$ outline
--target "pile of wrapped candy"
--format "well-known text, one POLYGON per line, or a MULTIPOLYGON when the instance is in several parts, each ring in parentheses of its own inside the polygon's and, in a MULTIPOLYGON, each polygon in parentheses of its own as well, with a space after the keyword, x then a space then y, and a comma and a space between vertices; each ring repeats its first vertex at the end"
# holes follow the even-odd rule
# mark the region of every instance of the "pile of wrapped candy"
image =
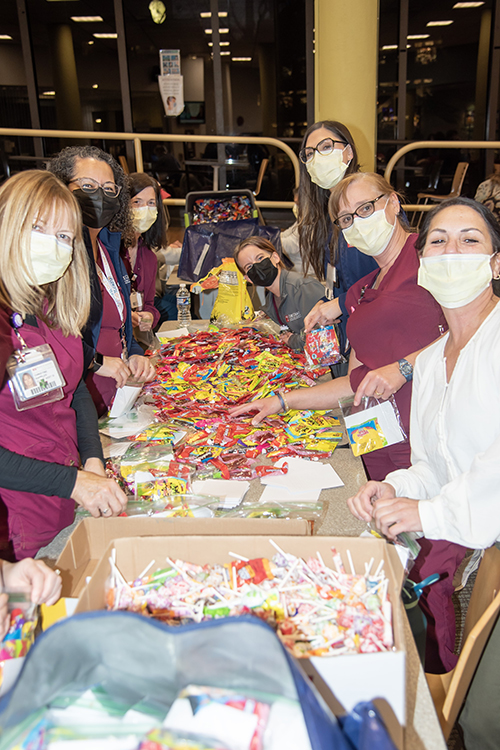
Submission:
POLYGON ((9 602, 8 606, 10 622, 8 631, 0 643, 0 663, 7 660, 20 657, 25 656, 32 645, 34 641, 34 637, 37 620, 37 607, 25 598, 24 595, 16 595, 14 594, 9 596, 9 602))
POLYGON ((320 459, 329 458, 342 436, 338 420, 324 412, 290 412, 267 419, 265 424, 253 426, 248 415, 237 419, 229 417, 228 410, 231 406, 275 394, 280 389, 290 389, 312 385, 322 371, 309 372, 303 355, 291 351, 274 338, 253 330, 244 328, 206 333, 202 332, 173 340, 162 346, 159 355, 156 380, 144 387, 148 399, 154 403, 156 423, 140 434, 134 440, 171 444, 172 438, 181 429, 185 434, 172 448, 176 463, 187 465, 198 472, 215 471, 224 478, 251 480, 260 475, 257 465, 264 458, 274 461, 284 457, 297 456, 320 459))
POLYGON ((249 197, 234 195, 230 197, 222 199, 208 198, 201 198, 194 202, 193 209, 193 224, 210 223, 214 223, 222 221, 232 221, 252 218, 252 205, 249 197))
POLYGON ((278 552, 272 559, 260 558, 249 560, 230 553, 236 560, 228 564, 200 565, 167 558, 167 567, 148 574, 155 561, 133 582, 126 582, 112 557, 109 558, 112 572, 107 597, 108 608, 132 610, 154 617, 171 625, 253 613, 274 627, 285 646, 297 657, 326 656, 350 653, 370 653, 389 650, 393 647, 391 605, 388 596, 388 581, 382 569, 383 561, 373 573, 373 559, 366 565, 364 575, 355 574, 350 553, 351 574, 346 573, 340 555, 332 548, 334 569, 327 567, 319 553, 307 561, 285 552, 272 542, 278 552))

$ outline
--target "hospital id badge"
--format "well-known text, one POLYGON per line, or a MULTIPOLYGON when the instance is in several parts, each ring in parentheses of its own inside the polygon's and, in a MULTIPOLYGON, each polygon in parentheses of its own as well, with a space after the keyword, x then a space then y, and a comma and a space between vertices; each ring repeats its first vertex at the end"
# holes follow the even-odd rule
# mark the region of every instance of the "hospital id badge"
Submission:
POLYGON ((138 312, 143 311, 143 293, 136 291, 132 291, 130 295, 131 309, 138 312))
POLYGON ((17 350, 9 359, 6 366, 9 377, 9 386, 13 396, 16 409, 22 411, 60 400, 64 397, 63 388, 66 384, 57 362, 54 352, 49 344, 44 344, 39 346, 17 350))

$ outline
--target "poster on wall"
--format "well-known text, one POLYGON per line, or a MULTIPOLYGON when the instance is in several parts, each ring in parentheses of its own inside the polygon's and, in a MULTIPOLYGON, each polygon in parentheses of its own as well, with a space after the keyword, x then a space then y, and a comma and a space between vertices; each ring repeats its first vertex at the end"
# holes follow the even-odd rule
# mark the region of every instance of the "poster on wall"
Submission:
POLYGON ((178 75, 170 74, 168 75, 162 75, 158 77, 159 86, 165 110, 166 116, 178 116, 184 111, 184 106, 183 75, 178 75))
POLYGON ((160 50, 160 65, 161 75, 180 75, 181 71, 180 64, 180 50, 160 50))

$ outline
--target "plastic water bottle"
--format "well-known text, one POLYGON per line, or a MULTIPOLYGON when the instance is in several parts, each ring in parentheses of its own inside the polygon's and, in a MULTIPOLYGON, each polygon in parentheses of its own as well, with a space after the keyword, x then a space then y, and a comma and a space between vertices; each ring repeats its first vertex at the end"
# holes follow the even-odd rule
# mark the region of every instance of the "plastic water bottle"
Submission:
POLYGON ((191 302, 190 293, 185 284, 181 284, 176 294, 176 301, 178 314, 177 319, 178 323, 183 326, 191 323, 191 302))

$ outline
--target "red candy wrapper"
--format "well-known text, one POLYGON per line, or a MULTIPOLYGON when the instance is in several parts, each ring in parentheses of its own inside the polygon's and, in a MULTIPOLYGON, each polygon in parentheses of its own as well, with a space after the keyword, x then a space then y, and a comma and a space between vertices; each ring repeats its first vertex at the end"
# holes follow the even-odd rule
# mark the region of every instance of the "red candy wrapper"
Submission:
POLYGON ((312 331, 306 335, 306 342, 304 350, 308 363, 311 368, 321 368, 340 363, 346 361, 341 353, 338 338, 334 326, 326 326, 312 331))

